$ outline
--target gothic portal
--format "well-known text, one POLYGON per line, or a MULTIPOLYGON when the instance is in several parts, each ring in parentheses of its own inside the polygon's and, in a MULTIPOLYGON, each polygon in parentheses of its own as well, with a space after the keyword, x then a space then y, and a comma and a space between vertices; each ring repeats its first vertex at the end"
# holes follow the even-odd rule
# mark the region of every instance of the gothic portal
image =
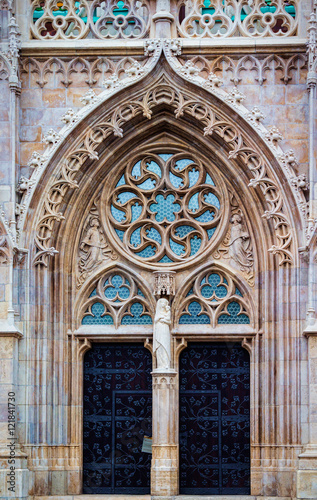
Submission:
POLYGON ((0 499, 28 500, 69 499, 136 495, 170 499, 180 496, 236 496, 293 499, 317 499, 317 440, 316 197, 316 162, 317 6, 315 0, 119 0, 1 0, 0 5, 0 205, 0 405, 0 499))

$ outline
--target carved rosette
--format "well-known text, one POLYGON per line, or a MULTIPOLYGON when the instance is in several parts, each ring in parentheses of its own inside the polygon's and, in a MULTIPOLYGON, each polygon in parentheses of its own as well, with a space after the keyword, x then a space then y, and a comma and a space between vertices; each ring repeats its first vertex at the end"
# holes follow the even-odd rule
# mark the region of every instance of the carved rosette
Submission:
POLYGON ((167 271, 161 270, 163 271, 154 271, 154 295, 157 296, 167 295, 168 296, 175 296, 175 272, 171 271, 167 271))

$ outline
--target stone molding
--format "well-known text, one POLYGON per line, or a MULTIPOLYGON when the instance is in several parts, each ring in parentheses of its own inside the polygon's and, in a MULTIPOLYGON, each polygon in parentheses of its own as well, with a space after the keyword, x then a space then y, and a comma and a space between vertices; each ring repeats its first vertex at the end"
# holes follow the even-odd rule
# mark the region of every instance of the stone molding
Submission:
MULTIPOLYGON (((224 72, 232 74, 230 80, 235 86, 244 83, 244 77, 250 69, 256 73, 255 81, 261 86, 267 79, 266 75, 274 71, 279 71, 282 75, 277 83, 286 85, 293 80, 293 72, 297 70, 304 71, 307 67, 307 59, 305 54, 299 53, 291 56, 274 54, 269 55, 253 54, 247 54, 242 57, 233 55, 224 55, 211 57, 202 55, 192 56, 181 56, 184 63, 190 60, 200 68, 200 76, 214 73, 219 76, 224 72)), ((55 64, 55 71, 61 75, 61 83, 67 88, 73 84, 71 77, 74 73, 83 74, 83 84, 89 87, 97 86, 102 88, 101 75, 106 72, 109 78, 120 78, 120 72, 125 64, 136 59, 143 65, 146 61, 142 56, 132 55, 125 57, 116 62, 114 57, 92 56, 77 56, 72 58, 65 56, 45 58, 35 57, 21 57, 21 73, 33 73, 38 75, 37 85, 43 89, 47 83, 46 75, 53 72, 53 67, 55 64)), ((147 49, 149 43, 151 47, 150 41, 145 41, 145 57, 152 56, 147 49)), ((156 39, 156 44, 161 43, 156 39)))

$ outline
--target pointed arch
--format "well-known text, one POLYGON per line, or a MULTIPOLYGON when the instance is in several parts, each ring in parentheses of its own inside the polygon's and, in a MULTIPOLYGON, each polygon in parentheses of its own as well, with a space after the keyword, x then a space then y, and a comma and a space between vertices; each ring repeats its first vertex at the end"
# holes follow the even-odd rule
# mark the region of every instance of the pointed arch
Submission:
POLYGON ((263 217, 271 222, 276 238, 269 251, 279 255, 281 265, 293 263, 296 258, 295 248, 297 236, 294 232, 294 216, 301 225, 300 212, 292 213, 290 206, 299 202, 293 199, 292 191, 285 182, 285 175, 274 156, 274 150, 278 152, 274 134, 270 135, 264 140, 259 127, 253 127, 251 122, 240 118, 236 109, 233 113, 229 102, 224 104, 218 96, 212 95, 206 90, 202 90, 198 96, 195 90, 195 83, 188 84, 161 58, 153 75, 148 74, 128 92, 123 91, 116 94, 106 106, 102 105, 76 126, 60 146, 55 148, 51 161, 41 177, 41 183, 35 190, 28 204, 34 209, 35 216, 30 224, 35 230, 35 264, 47 265, 49 256, 56 254, 55 241, 56 224, 64 219, 65 202, 69 191, 78 187, 78 181, 92 163, 100 160, 112 143, 130 131, 133 124, 140 123, 140 120, 151 120, 156 114, 168 109, 177 120, 184 120, 200 129, 200 134, 215 141, 226 153, 229 160, 236 162, 238 169, 248 176, 249 187, 256 190, 265 207, 263 217), (45 190, 40 189, 44 184, 45 190))

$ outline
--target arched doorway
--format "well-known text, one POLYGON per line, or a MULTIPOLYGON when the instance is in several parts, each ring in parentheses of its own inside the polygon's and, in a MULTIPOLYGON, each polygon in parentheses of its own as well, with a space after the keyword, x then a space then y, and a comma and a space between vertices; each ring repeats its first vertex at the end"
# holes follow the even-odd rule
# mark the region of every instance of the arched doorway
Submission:
POLYGON ((180 385, 179 390, 179 449, 180 462, 179 467, 181 494, 210 495, 226 494, 245 495, 250 494, 250 362, 248 352, 238 343, 227 342, 201 343, 191 342, 181 354, 179 368, 180 385))
POLYGON ((133 343, 114 344, 104 343, 95 343, 85 356, 84 363, 83 459, 83 493, 104 494, 150 494, 150 454, 142 452, 143 437, 151 435, 152 411, 152 382, 151 377, 152 361, 150 352, 141 345, 133 343))

